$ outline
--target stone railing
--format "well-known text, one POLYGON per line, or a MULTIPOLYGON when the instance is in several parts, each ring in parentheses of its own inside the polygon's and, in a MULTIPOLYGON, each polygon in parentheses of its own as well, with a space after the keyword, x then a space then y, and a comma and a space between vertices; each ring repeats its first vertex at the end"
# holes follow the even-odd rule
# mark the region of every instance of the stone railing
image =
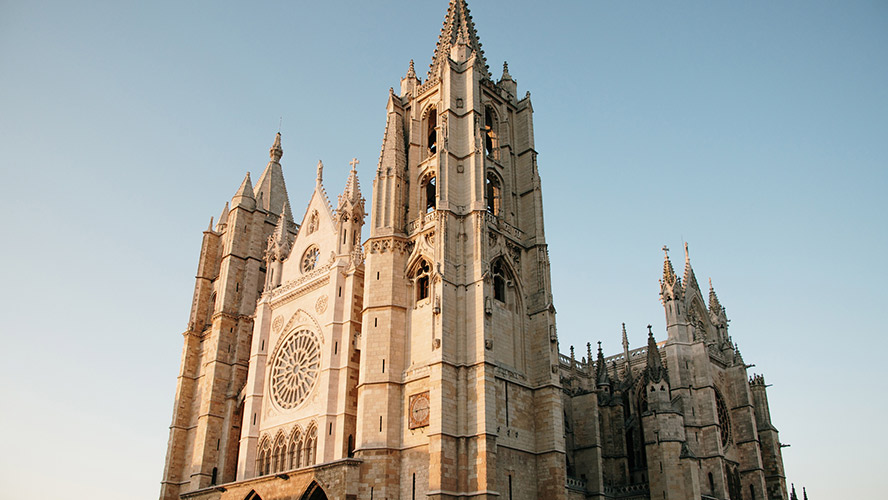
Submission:
POLYGON ((648 498, 649 487, 648 484, 643 483, 641 484, 619 486, 605 486, 604 491, 606 495, 612 498, 628 499, 635 498, 648 498))
POLYGON ((586 481, 568 477, 566 479, 566 487, 570 489, 582 491, 586 491, 586 481))
POLYGON ((408 223, 407 228, 408 234, 413 234, 414 232, 423 230, 426 226, 435 221, 436 217, 436 213, 434 210, 423 215, 408 223))
POLYGON ((505 221, 503 218, 489 212, 485 212, 485 219, 488 224, 509 235, 517 239, 521 239, 523 231, 517 227, 505 221))

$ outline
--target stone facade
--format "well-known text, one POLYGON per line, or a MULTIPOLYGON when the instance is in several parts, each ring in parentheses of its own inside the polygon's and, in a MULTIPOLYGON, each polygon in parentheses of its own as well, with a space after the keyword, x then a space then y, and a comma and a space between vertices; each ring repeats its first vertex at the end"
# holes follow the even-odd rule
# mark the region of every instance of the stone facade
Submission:
POLYGON ((669 337, 659 345, 651 335, 646 348, 629 350, 624 331, 624 352, 615 356, 567 356, 558 351, 530 95, 519 96, 507 65, 496 82, 490 73, 465 0, 451 0, 426 81, 417 76, 412 61, 397 93, 389 91, 385 132, 369 207, 362 195, 354 162, 334 208, 324 191, 322 163, 318 165, 314 192, 299 224, 290 211, 280 163, 283 153, 279 133, 270 151, 270 161, 254 189, 248 175, 216 223, 205 230, 174 410, 160 499, 438 499, 697 498, 742 499, 787 498, 779 442, 768 413, 765 379, 749 377, 714 291, 706 307, 687 257, 684 278, 676 277, 667 253, 661 290, 669 337), (368 238, 361 239, 368 211, 368 238))

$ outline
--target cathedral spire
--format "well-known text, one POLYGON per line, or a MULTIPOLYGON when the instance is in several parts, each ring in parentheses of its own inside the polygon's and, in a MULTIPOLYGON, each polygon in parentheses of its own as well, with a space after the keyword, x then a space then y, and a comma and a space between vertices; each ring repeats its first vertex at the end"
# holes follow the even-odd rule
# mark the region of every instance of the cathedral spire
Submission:
POLYGON ((352 168, 347 179, 346 186, 343 192, 339 197, 338 202, 341 208, 347 201, 353 205, 355 205, 362 197, 356 167, 359 162, 355 157, 350 163, 352 168))
POLYGON ((682 298, 682 288, 681 279, 676 275, 668 254, 669 248, 665 245, 661 248, 664 252, 663 276, 660 281, 661 289, 661 299, 664 304, 669 301, 682 298))
POLYGON ((648 324, 649 333, 647 351, 647 365, 645 370, 645 374, 649 381, 654 382, 658 382, 666 377, 666 369, 662 363, 662 362, 655 338, 652 332, 652 326, 648 324))
MULTIPOLYGON (((269 152, 270 158, 254 189, 254 195, 258 208, 275 215, 280 207, 286 206, 289 211, 288 196, 280 162, 283 152, 281 145, 281 135, 278 131, 269 152)), ((286 212, 286 216, 289 220, 293 220, 292 213, 286 212)))
POLYGON ((269 151, 271 160, 279 163, 281 158, 282 158, 283 152, 281 145, 281 135, 279 131, 276 136, 272 146, 269 151))
POLYGON ((448 9, 438 40, 427 80, 436 77, 449 58, 461 48, 465 48, 465 59, 468 59, 473 52, 476 57, 476 61, 484 77, 491 78, 480 42, 465 0, 451 0, 448 9))
POLYGON ((689 255, 688 243, 684 242, 685 259, 685 263, 683 279, 685 294, 688 296, 687 292, 699 288, 695 275, 690 262, 689 255))
POLYGON ((722 307, 715 292, 713 287, 711 277, 709 280, 709 306, 710 312, 714 315, 719 315, 722 311, 722 307))
POLYGON ((610 381, 600 341, 598 342, 597 363, 596 361, 597 372, 597 386, 605 386, 610 384, 610 381))

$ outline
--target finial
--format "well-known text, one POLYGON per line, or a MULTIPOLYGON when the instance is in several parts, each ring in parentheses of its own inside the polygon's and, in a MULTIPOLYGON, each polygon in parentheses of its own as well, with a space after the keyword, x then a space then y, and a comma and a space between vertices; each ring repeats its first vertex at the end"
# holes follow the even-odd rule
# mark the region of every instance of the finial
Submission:
POLYGON ((356 171, 356 165, 359 164, 359 160, 356 159, 358 158, 354 158, 350 161, 351 169, 352 171, 356 171))
POLYGON ((414 61, 412 58, 409 63, 409 69, 408 67, 407 77, 410 78, 416 78, 416 75, 414 65, 414 61))
MULTIPOLYGON (((591 343, 589 342, 587 342, 587 358, 591 363, 592 358, 591 343)), ((599 343, 599 349, 600 347, 600 341, 599 343)))
POLYGON ((276 135, 274 142, 269 152, 270 154, 270 158, 275 162, 279 162, 282 156, 283 152, 281 145, 281 135, 279 131, 276 135))
MULTIPOLYGON (((629 344, 627 334, 626 327, 625 323, 622 323, 622 341, 624 348, 624 349, 628 349, 629 344)), ((628 358, 627 361, 628 363, 628 358)))
POLYGON ((649 336, 649 337, 653 337, 652 329, 652 325, 648 324, 650 325, 647 325, 649 336))
POLYGON ((688 243, 686 242, 684 242, 684 249, 686 262, 689 261, 689 252, 688 243))
POLYGON ((323 164, 321 160, 320 159, 317 165, 317 174, 316 179, 317 185, 321 185, 323 180, 323 164))
POLYGON ((512 80, 512 78, 509 72, 508 67, 508 62, 504 61, 503 66, 503 73, 500 81, 505 80, 512 80))
POLYGON ((662 282, 672 287, 676 282, 677 277, 676 276, 668 254, 669 248, 665 245, 661 248, 664 252, 664 258, 663 277, 662 282))

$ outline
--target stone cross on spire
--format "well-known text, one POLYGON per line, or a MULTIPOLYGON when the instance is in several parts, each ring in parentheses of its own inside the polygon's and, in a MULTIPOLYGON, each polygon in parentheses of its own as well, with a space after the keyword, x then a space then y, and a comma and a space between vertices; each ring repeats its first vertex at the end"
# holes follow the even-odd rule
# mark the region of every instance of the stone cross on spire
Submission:
POLYGON ((357 169, 356 168, 357 164, 359 164, 359 160, 356 159, 358 158, 354 158, 349 162, 351 166, 353 171, 357 169))

